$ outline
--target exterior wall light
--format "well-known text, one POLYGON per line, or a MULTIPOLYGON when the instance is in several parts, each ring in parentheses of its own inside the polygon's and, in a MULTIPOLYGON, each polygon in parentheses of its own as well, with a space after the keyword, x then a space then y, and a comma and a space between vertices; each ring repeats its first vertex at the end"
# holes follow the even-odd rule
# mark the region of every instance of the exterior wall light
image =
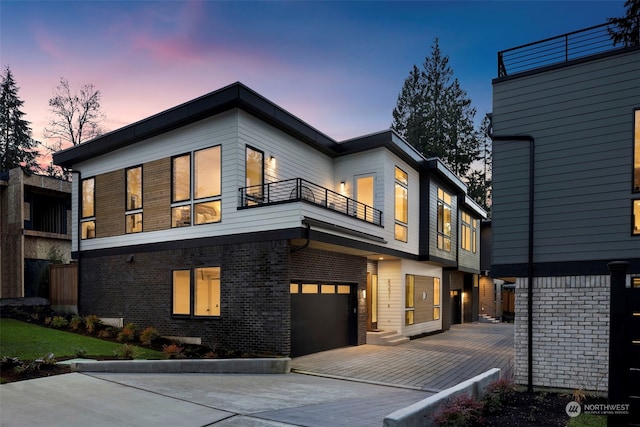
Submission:
POLYGON ((341 181, 340 184, 340 191, 343 192, 345 191, 346 185, 345 181, 341 181))
POLYGON ((276 165, 276 159, 272 154, 270 157, 270 163, 271 167, 275 167, 276 165))
POLYGON ((366 289, 362 289, 361 292, 361 297, 362 299, 366 299, 366 289))

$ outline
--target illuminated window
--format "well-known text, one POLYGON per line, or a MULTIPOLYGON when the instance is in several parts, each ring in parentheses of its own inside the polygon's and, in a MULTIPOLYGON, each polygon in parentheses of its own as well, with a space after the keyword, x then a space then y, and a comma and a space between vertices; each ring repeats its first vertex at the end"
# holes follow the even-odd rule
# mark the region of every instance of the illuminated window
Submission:
POLYGON ((215 146, 172 158, 172 227, 179 227, 221 222, 221 146, 215 146), (193 181, 193 189, 190 187, 193 181))
POLYGON ((95 206, 95 178, 83 179, 81 185, 82 198, 81 217, 81 239, 90 239, 96 237, 95 206))
POLYGON ((440 279, 438 278, 433 278, 433 305, 434 303, 433 312, 433 320, 439 320, 440 318, 440 279))
POLYGON ((415 277, 412 275, 406 275, 405 284, 405 325, 410 325, 414 324, 414 320, 415 302, 414 298, 415 292, 415 277))
POLYGON ((476 253, 477 247, 477 226, 478 222, 477 219, 472 219, 468 213, 463 212, 461 216, 461 245, 462 249, 476 253))
POLYGON ((220 267, 204 267, 191 270, 177 270, 173 271, 173 284, 172 282, 173 293, 172 314, 177 315, 214 316, 220 316, 220 267), (193 294, 193 306, 191 296, 193 294))
POLYGON ((125 215, 126 229, 126 233, 132 233, 141 232, 143 224, 142 203, 142 166, 139 166, 126 169, 126 211, 125 215))
POLYGON ((451 221, 451 204, 452 200, 451 196, 442 189, 438 188, 437 213, 437 248, 449 252, 451 251, 451 230, 452 226, 451 221))
POLYGON ((395 222, 395 228, 394 232, 396 240, 407 242, 408 238, 407 226, 408 220, 408 177, 407 173, 395 166, 395 222))
POLYGON ((246 168, 245 173, 246 183, 247 191, 248 195, 254 198, 262 198, 263 193, 264 175, 264 153, 247 145, 246 150, 246 168))
POLYGON ((634 167, 633 190, 635 192, 640 192, 640 109, 634 111, 634 167))
POLYGON ((635 235, 640 235, 640 200, 633 200, 633 228, 632 233, 635 235))

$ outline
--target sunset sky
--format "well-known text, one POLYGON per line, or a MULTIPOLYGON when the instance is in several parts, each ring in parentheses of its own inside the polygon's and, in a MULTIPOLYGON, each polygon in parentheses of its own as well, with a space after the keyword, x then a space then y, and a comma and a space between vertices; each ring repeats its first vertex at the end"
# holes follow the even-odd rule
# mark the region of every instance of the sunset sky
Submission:
POLYGON ((51 118, 48 102, 61 76, 68 79, 72 89, 91 82, 102 92, 102 111, 108 116, 102 127, 111 131, 232 83, 240 81, 337 141, 386 129, 391 125, 391 114, 405 78, 414 64, 421 65, 436 36, 444 53, 448 55, 455 74, 481 117, 491 110, 491 80, 497 76, 497 51, 603 23, 610 17, 624 16, 624 0, 590 1, 498 1, 327 2, 118 1, 0 1, 0 67, 11 67, 35 139, 43 140, 43 130, 51 118))

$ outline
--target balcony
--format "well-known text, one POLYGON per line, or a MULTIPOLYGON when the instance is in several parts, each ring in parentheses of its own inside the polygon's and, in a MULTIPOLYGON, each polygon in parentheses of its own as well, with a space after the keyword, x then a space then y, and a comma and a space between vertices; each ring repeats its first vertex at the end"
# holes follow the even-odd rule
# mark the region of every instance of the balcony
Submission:
POLYGON ((381 211, 323 187, 300 178, 274 182, 256 186, 244 187, 239 189, 239 203, 240 209, 245 209, 271 205, 298 202, 307 203, 349 216, 382 227, 383 215, 381 211))

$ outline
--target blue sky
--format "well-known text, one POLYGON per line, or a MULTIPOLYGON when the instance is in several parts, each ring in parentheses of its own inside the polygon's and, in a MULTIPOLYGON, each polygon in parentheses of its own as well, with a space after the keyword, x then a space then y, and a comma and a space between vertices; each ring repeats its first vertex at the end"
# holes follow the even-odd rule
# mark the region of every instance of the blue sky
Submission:
POLYGON ((329 136, 341 140, 385 129, 391 125, 391 114, 405 78, 414 64, 422 65, 436 36, 456 75, 477 110, 478 119, 491 111, 491 80, 497 76, 497 51, 603 23, 610 17, 624 16, 623 0, 591 1, 476 1, 346 2, 160 1, 102 1, 1 1, 0 6, 0 67, 10 67, 20 88, 19 93, 36 139, 43 139, 42 132, 51 117, 47 103, 62 76, 75 88, 90 82, 102 91, 102 109, 108 118, 102 125, 111 131, 239 80, 329 136))

